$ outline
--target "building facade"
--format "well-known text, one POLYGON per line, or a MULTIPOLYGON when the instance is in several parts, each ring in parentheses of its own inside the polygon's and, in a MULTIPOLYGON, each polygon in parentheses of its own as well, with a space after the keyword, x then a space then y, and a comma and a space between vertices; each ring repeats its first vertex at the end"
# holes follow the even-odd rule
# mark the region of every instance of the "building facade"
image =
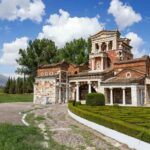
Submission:
POLYGON ((89 64, 85 64, 79 65, 69 64, 64 61, 60 63, 48 65, 44 65, 38 68, 34 86, 34 103, 42 104, 51 103, 59 103, 66 102, 69 100, 73 100, 80 101, 84 104, 87 93, 95 92, 99 93, 104 93, 107 105, 118 104, 124 106, 139 106, 146 105, 150 104, 150 60, 149 56, 144 56, 140 58, 133 58, 132 49, 130 45, 130 40, 126 38, 121 38, 120 31, 111 31, 103 30, 92 36, 91 37, 92 47, 91 51, 89 55, 89 64))

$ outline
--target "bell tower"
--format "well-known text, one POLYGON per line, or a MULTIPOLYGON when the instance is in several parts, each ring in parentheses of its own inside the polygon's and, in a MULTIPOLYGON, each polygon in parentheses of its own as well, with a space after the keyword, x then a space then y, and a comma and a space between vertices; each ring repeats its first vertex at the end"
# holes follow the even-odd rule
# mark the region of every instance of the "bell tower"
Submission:
POLYGON ((92 36, 91 35, 92 48, 91 52, 89 56, 89 62, 90 72, 102 72, 107 69, 111 67, 115 61, 120 61, 133 59, 133 56, 131 52, 130 40, 126 38, 120 38, 120 32, 118 31, 112 31, 102 30, 96 34, 92 36))

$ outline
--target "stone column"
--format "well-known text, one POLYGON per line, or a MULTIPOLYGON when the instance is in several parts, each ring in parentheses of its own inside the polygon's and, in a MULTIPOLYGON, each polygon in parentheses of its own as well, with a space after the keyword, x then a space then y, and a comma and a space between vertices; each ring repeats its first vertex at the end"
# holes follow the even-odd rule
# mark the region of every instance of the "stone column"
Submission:
POLYGON ((36 104, 36 86, 38 85, 34 84, 33 86, 34 88, 34 92, 33 103, 36 104))
POLYGON ((68 84, 66 84, 66 96, 65 103, 68 102, 68 96, 69 90, 68 92, 69 88, 68 90, 68 84))
POLYGON ((91 84, 92 84, 90 80, 88 83, 88 93, 91 93, 91 84))
POLYGON ((101 57, 101 69, 103 72, 104 68, 104 57, 101 57))
POLYGON ((126 104, 125 99, 126 99, 125 92, 125 88, 122 88, 123 94, 123 105, 125 105, 126 104))
POLYGON ((73 100, 72 97, 71 89, 71 85, 69 83, 68 88, 68 100, 73 100))
POLYGON ((95 59, 92 59, 92 70, 95 70, 95 59))
POLYGON ((79 82, 76 82, 76 101, 79 102, 79 82))
POLYGON ((138 98, 137 87, 136 86, 132 86, 131 90, 132 104, 133 106, 137 106, 138 104, 139 96, 138 98))
POLYGON ((145 92, 143 93, 145 93, 144 98, 144 104, 147 104, 147 97, 148 99, 147 94, 147 85, 145 83, 145 90, 144 88, 145 92))
POLYGON ((110 88, 110 104, 113 105, 113 88, 110 88))
POLYGON ((62 101, 61 100, 61 85, 59 85, 59 105, 62 101))
POLYGON ((106 42, 107 48, 106 46, 106 51, 110 50, 109 49, 109 42, 106 42))

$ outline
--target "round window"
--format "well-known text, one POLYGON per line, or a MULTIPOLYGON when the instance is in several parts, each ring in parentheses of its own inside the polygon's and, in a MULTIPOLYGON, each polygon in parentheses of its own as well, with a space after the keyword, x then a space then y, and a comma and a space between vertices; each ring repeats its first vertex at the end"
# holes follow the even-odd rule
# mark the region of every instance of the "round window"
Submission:
POLYGON ((126 73, 126 78, 130 78, 131 77, 131 73, 129 72, 126 73))

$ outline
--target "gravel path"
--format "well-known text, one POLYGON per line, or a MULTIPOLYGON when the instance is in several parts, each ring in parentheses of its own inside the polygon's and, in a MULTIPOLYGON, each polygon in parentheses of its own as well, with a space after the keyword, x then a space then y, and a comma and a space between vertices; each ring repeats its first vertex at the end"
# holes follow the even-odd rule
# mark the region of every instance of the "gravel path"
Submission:
POLYGON ((33 103, 3 103, 1 104, 0 105, 0 123, 5 123, 5 122, 7 123, 18 124, 22 125, 22 120, 21 122, 22 116, 22 115, 18 113, 21 112, 26 111, 31 109, 32 107, 33 109, 33 103))
POLYGON ((49 131, 51 131, 53 139, 60 144, 65 145, 72 148, 76 150, 118 150, 129 150, 129 148, 125 145, 118 142, 112 139, 100 134, 93 130, 77 122, 68 116, 67 110, 67 106, 65 105, 50 105, 50 106, 43 109, 37 109, 32 111, 36 117, 38 116, 46 118, 43 121, 42 119, 40 123, 41 127, 42 125, 47 127, 49 131))

